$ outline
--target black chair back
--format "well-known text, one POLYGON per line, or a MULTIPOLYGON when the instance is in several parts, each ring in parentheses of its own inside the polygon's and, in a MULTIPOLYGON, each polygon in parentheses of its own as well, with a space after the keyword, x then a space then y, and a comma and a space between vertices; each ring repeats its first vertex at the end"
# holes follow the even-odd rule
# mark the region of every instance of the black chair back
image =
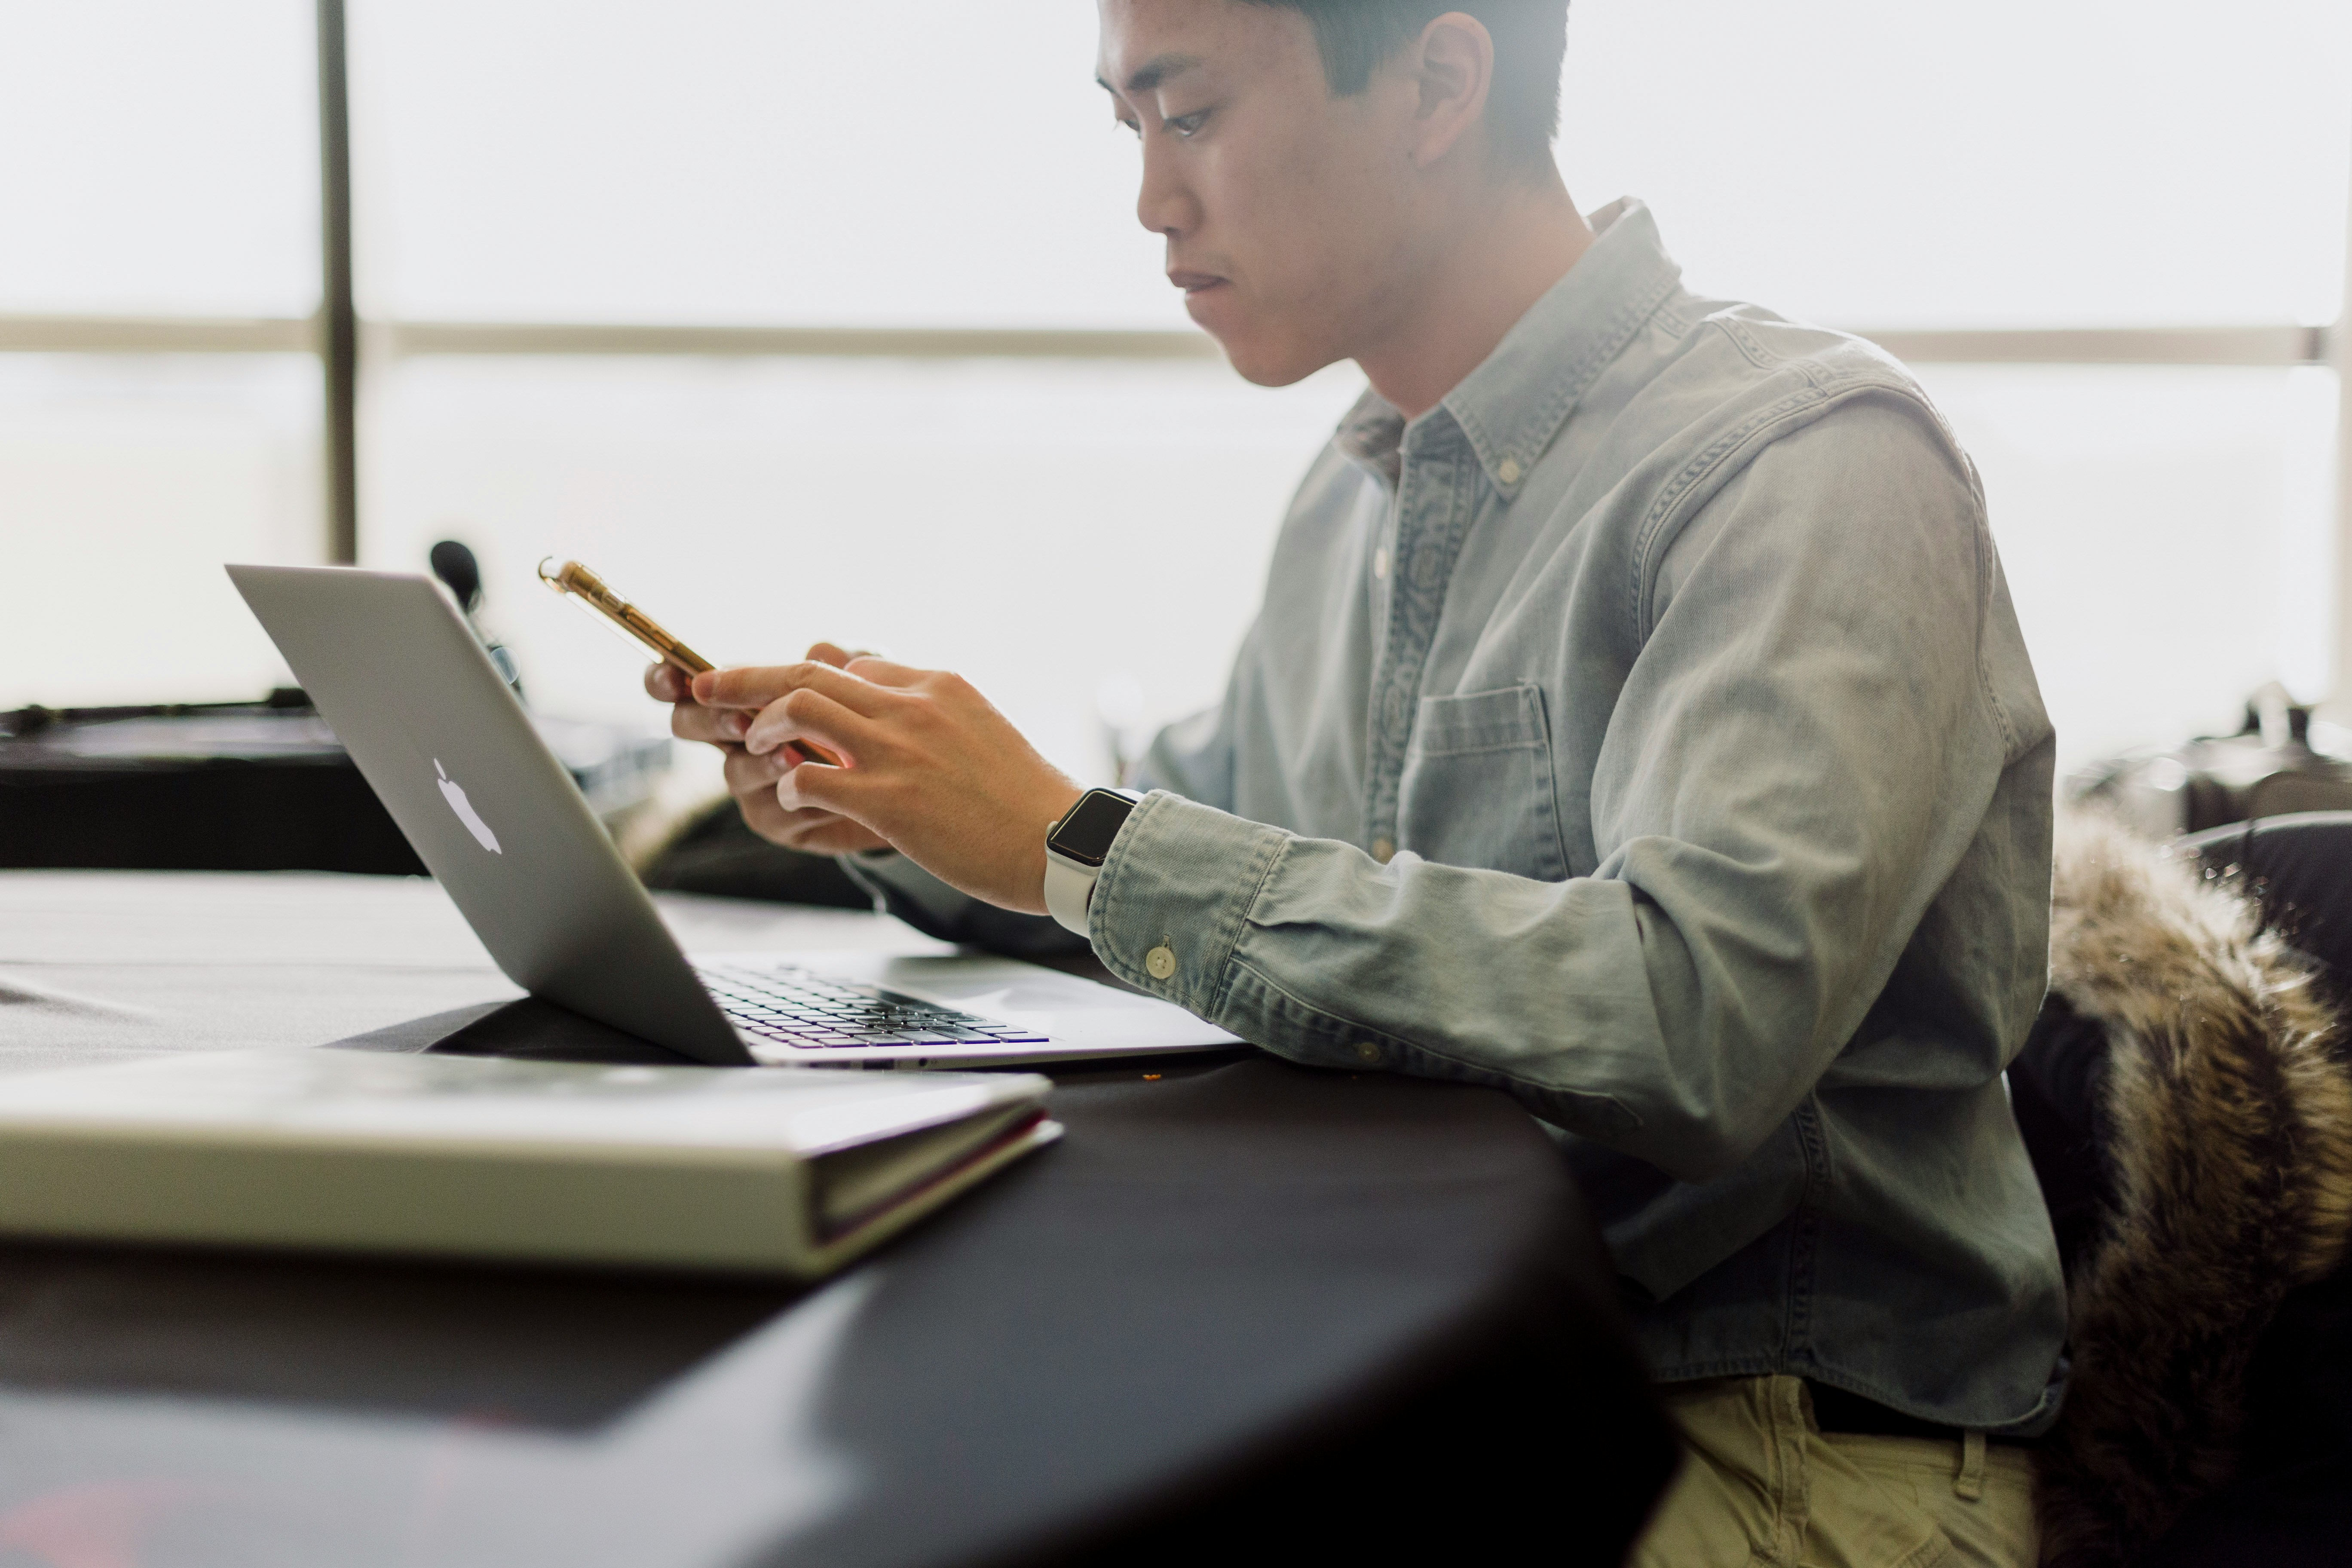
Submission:
POLYGON ((2352 998, 2352 811, 2306 813, 2258 819, 2206 830, 2180 841, 2198 854, 2209 877, 2235 879, 2260 909, 2263 924, 2323 967, 2339 1006, 2352 998))

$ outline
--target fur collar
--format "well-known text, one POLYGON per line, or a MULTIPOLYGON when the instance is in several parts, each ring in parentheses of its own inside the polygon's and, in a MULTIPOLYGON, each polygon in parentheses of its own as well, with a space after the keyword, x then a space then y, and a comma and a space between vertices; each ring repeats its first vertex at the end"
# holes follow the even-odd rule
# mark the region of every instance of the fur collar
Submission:
POLYGON ((2338 1055, 2337 1020, 2313 985, 2309 965, 2267 931, 2232 886, 2202 877, 2187 853, 2170 854, 2100 818, 2079 818, 2060 827, 2053 891, 2052 991, 2106 1033, 2104 1124, 2114 1199, 2070 1283, 2073 1380, 2063 1416, 2040 1450, 2040 1503, 2045 1562, 2073 1565, 2122 1562, 2152 1542, 2189 1505, 2231 1479, 2242 1422, 2246 1364, 2284 1292, 2337 1268, 2352 1225, 2352 1083, 2338 1055))

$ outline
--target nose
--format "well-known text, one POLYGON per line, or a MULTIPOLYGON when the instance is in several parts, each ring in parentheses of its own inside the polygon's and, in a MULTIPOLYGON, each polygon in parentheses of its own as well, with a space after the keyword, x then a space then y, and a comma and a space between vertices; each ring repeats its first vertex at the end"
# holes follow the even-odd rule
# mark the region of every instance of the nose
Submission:
POLYGON ((1147 132, 1143 139, 1141 179, 1137 208, 1138 220, 1147 230, 1173 239, 1197 226, 1199 206, 1172 148, 1163 145, 1167 138, 1147 132))

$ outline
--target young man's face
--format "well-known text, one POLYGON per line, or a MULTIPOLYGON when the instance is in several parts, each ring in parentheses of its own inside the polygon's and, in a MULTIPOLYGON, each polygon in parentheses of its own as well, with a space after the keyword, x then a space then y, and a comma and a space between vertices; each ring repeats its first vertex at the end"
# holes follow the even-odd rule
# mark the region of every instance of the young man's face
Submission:
POLYGON ((1297 11, 1225 0, 1100 0, 1099 72, 1118 119, 1139 135, 1142 155, 1139 220, 1167 238, 1166 268, 1194 321, 1218 340, 1241 374, 1260 384, 1286 385, 1376 341, 1431 250, 1425 215, 1417 212, 1410 144, 1418 90, 1402 72, 1377 72, 1367 92, 1336 99, 1329 90, 1312 25, 1297 11))

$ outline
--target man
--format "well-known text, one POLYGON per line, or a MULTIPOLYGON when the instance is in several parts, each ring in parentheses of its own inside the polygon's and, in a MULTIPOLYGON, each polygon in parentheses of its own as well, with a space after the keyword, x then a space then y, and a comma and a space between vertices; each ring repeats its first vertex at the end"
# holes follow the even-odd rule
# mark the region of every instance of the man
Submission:
POLYGON ((821 647, 803 664, 648 679, 686 737, 717 742, 751 826, 778 842, 850 856, 906 915, 938 931, 1031 941, 1052 906, 1118 974, 1294 1060, 1498 1085, 1554 1128, 1604 1224, 1643 1340, 1693 1455, 1641 1548, 1654 1563, 1896 1563, 2032 1561, 2026 1438, 2054 1416, 2063 1308, 2053 1240, 2000 1080, 2044 991, 2053 745, 1965 456, 1903 370, 1859 341, 1688 294, 1638 203, 1580 216, 1552 163, 1563 0, 1100 0, 1100 80, 1141 145, 1140 221, 1167 238, 1167 274, 1244 377, 1275 385, 1352 358, 1371 386, 1308 473, 1279 537, 1264 604, 1220 707, 1160 735, 1142 768, 1142 800, 1088 806, 1111 826, 1098 871, 1066 866, 1050 900, 1045 836, 1082 795, 961 679, 821 647), (840 768, 803 762, 803 739, 840 754, 840 768))

